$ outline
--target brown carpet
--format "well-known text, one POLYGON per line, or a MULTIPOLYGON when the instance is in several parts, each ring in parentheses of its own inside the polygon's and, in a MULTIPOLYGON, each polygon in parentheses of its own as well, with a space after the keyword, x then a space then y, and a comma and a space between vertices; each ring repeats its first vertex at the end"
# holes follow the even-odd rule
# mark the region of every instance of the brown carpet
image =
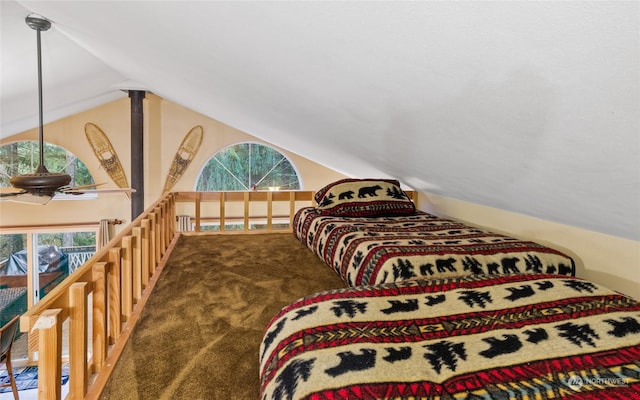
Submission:
POLYGON ((151 295, 102 395, 102 399, 259 399, 258 357, 260 342, 266 326, 272 317, 284 306, 302 296, 326 289, 345 287, 342 280, 290 234, 254 234, 250 235, 212 235, 182 236, 173 251, 151 295))

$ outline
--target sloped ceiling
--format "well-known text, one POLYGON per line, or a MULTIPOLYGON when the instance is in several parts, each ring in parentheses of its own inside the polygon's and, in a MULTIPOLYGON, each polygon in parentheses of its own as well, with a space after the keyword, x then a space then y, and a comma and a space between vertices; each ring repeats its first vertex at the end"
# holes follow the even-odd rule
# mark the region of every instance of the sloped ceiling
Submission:
POLYGON ((640 241, 640 2, 245 2, 199 1, 159 2, 22 2, 2 1, 2 137, 35 127, 35 34, 23 22, 31 10, 52 20, 55 26, 43 36, 43 62, 57 66, 45 71, 46 118, 51 119, 125 95, 118 89, 134 83, 175 102, 351 176, 360 177, 395 177, 416 189, 640 241))

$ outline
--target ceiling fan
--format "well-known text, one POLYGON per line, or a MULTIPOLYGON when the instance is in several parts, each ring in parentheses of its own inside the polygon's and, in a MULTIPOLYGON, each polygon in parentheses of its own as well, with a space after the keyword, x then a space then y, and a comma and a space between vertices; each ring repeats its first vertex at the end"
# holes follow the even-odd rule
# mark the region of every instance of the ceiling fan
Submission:
POLYGON ((43 109, 42 94, 41 38, 41 31, 47 31, 51 26, 51 22, 43 17, 35 14, 30 14, 25 18, 26 24, 37 32, 38 91, 39 99, 39 165, 33 173, 13 176, 10 180, 13 190, 0 192, 0 200, 34 204, 46 204, 56 193, 71 194, 82 194, 90 192, 110 193, 108 192, 128 193, 135 192, 135 189, 128 188, 110 189, 95 189, 98 184, 70 187, 71 175, 61 173, 49 172, 44 163, 43 109))

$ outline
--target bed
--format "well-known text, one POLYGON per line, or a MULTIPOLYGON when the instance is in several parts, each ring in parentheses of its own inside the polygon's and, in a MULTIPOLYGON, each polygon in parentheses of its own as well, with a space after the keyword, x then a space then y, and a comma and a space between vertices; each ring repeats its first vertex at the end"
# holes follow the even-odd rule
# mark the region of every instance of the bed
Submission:
POLYGON ((316 193, 317 206, 300 209, 294 217, 294 235, 343 278, 349 287, 309 295, 290 304, 275 315, 265 330, 260 351, 261 400, 298 399, 555 399, 559 398, 594 399, 640 399, 640 302, 575 275, 575 263, 568 255, 543 245, 483 230, 417 210, 395 180, 344 179, 326 186, 316 193))
POLYGON ((586 280, 555 274, 525 274, 477 275, 434 279, 416 278, 397 282, 332 290, 307 296, 283 308, 268 324, 260 350, 261 400, 290 399, 547 399, 556 398, 595 399, 640 399, 640 302, 586 280))
POLYGON ((416 210, 415 205, 401 188, 397 180, 371 179, 345 179, 330 184, 315 193, 316 207, 305 207, 296 212, 293 223, 294 236, 312 250, 350 286, 368 285, 405 280, 421 276, 435 278, 477 274, 491 275, 509 273, 552 273, 571 276, 575 275, 575 263, 571 257, 555 249, 537 243, 503 235, 416 210))

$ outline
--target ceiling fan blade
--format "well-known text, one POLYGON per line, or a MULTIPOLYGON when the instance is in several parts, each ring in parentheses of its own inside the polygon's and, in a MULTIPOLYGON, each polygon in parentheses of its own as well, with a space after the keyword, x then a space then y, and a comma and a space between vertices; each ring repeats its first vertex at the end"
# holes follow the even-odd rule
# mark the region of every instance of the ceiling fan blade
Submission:
POLYGON ((132 188, 124 188, 102 189, 83 189, 80 187, 70 188, 61 192, 67 194, 73 194, 78 195, 90 193, 95 193, 99 194, 108 193, 123 193, 128 195, 130 193, 136 192, 136 190, 132 188))
POLYGON ((91 184, 74 186, 65 186, 58 188, 58 192, 63 193, 77 192, 79 193, 85 189, 93 189, 99 186, 106 184, 107 183, 95 183, 91 184))
POLYGON ((136 190, 132 188, 115 188, 113 189, 96 189, 91 191, 91 192, 100 193, 123 193, 128 194, 137 192, 136 191, 136 190))
POLYGON ((0 188, 0 197, 11 197, 19 195, 28 192, 25 190, 19 190, 15 188, 11 187, 4 187, 0 188))
POLYGON ((40 205, 44 205, 48 203, 52 197, 47 195, 38 195, 27 192, 15 192, 13 193, 4 193, 0 194, 0 201, 6 201, 19 203, 40 205))

